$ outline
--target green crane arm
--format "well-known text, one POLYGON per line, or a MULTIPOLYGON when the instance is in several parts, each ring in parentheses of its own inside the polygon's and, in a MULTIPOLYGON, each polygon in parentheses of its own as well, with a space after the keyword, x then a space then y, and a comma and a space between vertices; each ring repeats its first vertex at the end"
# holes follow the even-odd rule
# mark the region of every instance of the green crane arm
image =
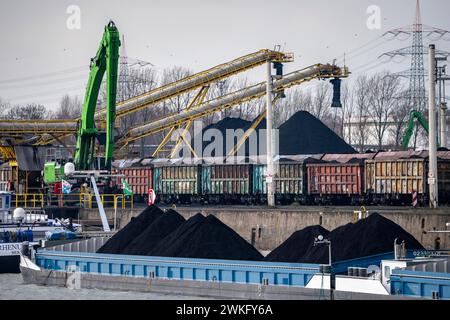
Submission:
POLYGON ((78 127, 76 150, 74 160, 77 170, 91 170, 94 160, 95 138, 97 137, 98 131, 95 126, 94 116, 98 97, 103 77, 106 70, 106 131, 105 160, 102 169, 110 170, 114 148, 114 127, 116 112, 116 101, 118 70, 120 39, 119 33, 114 23, 111 20, 105 28, 101 42, 95 57, 91 59, 89 78, 85 94, 82 110, 82 115, 78 127))
POLYGON ((413 134, 415 123, 415 119, 418 119, 417 120, 424 129, 428 135, 429 129, 428 123, 425 118, 419 111, 413 110, 410 114, 410 118, 403 138, 402 147, 406 149, 408 146, 411 138, 413 134))

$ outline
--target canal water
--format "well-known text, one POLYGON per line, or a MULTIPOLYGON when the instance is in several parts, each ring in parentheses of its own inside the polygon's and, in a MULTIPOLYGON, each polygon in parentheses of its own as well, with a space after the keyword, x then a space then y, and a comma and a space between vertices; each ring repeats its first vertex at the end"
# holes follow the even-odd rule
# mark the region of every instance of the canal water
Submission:
POLYGON ((70 289, 62 287, 41 286, 28 284, 23 284, 22 278, 21 274, 0 274, 0 300, 32 300, 36 299, 51 300, 171 300, 184 299, 188 300, 197 299, 203 299, 199 297, 169 294, 149 293, 132 292, 110 291, 91 289, 70 289))

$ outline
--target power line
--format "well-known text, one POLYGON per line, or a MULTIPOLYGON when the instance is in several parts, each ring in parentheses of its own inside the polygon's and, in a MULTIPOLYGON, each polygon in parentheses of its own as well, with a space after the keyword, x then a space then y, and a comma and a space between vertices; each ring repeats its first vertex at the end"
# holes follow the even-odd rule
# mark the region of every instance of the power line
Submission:
POLYGON ((79 75, 81 76, 69 77, 63 78, 50 80, 42 82, 34 82, 22 84, 20 84, 4 85, 0 84, 0 89, 10 89, 19 88, 39 86, 43 86, 63 82, 61 81, 69 82, 77 80, 84 80, 86 79, 85 75, 79 75))
POLYGON ((367 51, 375 49, 377 47, 386 43, 383 38, 382 37, 378 37, 374 39, 361 46, 355 50, 350 51, 338 57, 337 61, 342 62, 343 62, 345 57, 346 62, 348 61, 346 60, 351 60, 367 52, 367 51), (370 44, 372 44, 372 43, 377 43, 372 46, 356 54, 359 50, 366 47, 370 44), (377 44, 379 40, 384 40, 377 44))
POLYGON ((43 92, 36 93, 13 97, 11 98, 6 99, 9 100, 22 100, 24 99, 36 97, 37 98, 45 96, 49 96, 59 94, 65 94, 63 93, 69 90, 74 90, 78 89, 79 90, 83 87, 77 86, 73 86, 71 87, 63 88, 55 90, 43 92))
POLYGON ((84 67, 75 67, 63 70, 53 72, 49 73, 38 74, 30 76, 17 78, 13 78, 5 80, 0 80, 0 84, 9 84, 13 82, 17 82, 28 81, 38 79, 55 76, 67 73, 74 73, 79 72, 83 70, 84 71, 87 69, 86 66, 82 66, 84 67))
MULTIPOLYGON (((359 74, 370 71, 371 70, 375 69, 387 63, 383 61, 382 61, 370 67, 368 67, 368 65, 358 67, 358 68, 353 69, 352 73, 355 74, 359 74), (358 71, 355 71, 356 70, 358 71)), ((375 60, 374 62, 376 62, 375 60)))
POLYGON ((29 104, 35 103, 38 104, 44 104, 42 105, 49 104, 59 104, 64 95, 68 95, 72 96, 74 95, 80 97, 76 93, 79 91, 75 89, 73 90, 69 90, 64 93, 62 93, 58 95, 55 94, 55 96, 50 98, 38 99, 32 99, 34 98, 29 99, 19 100, 19 102, 15 102, 14 104, 24 105, 29 104))

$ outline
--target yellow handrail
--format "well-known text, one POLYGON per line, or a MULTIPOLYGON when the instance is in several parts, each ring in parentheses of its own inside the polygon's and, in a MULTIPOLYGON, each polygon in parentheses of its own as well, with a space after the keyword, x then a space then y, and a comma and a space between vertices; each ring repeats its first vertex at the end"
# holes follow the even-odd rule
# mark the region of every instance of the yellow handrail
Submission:
MULTIPOLYGON (((45 207, 76 206, 77 203, 79 207, 92 209, 97 202, 95 196, 86 193, 72 194, 50 194, 25 193, 21 194, 16 194, 12 199, 11 207, 17 207, 30 208, 45 207)), ((120 206, 122 209, 129 208, 133 208, 133 196, 125 196, 122 194, 102 194, 101 197, 102 204, 106 207, 115 205, 120 200, 120 206)))

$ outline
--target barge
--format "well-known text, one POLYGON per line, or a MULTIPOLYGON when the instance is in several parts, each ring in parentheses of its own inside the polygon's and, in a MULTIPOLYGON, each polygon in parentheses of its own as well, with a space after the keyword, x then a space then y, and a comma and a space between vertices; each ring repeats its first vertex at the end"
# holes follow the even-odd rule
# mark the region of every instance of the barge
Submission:
POLYGON ((426 259, 414 258, 414 252, 410 252, 402 259, 395 259, 393 252, 335 263, 332 266, 333 273, 323 265, 315 264, 242 261, 121 255, 95 253, 106 240, 102 238, 92 238, 85 240, 48 248, 38 249, 34 255, 34 261, 25 257, 21 258, 21 272, 25 283, 83 288, 164 293, 173 293, 223 299, 273 299, 323 300, 332 299, 364 299, 368 300, 430 298, 450 299, 450 284, 441 279, 434 287, 440 293, 428 296, 429 290, 422 290, 423 295, 404 294, 399 288, 408 288, 411 284, 399 283, 404 277, 403 267, 410 267, 426 263, 444 263, 445 257, 426 259), (395 279, 394 286, 390 285, 390 278, 395 279))
MULTIPOLYGON (((44 210, 25 210, 17 207, 11 215, 11 194, 7 192, 0 192, 0 273, 20 273, 20 254, 28 255, 31 248, 36 248, 42 245, 42 240, 51 239, 56 236, 64 234, 64 239, 71 238, 75 240, 75 233, 66 231, 67 227, 64 221, 49 219, 44 210)), ((80 226, 72 223, 72 227, 78 228, 80 226)))

